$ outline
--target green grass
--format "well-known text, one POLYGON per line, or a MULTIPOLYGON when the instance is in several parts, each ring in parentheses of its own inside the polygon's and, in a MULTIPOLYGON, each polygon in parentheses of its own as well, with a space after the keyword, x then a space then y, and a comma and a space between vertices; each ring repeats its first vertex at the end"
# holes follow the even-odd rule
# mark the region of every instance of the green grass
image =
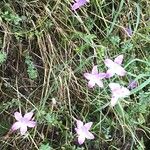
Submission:
POLYGON ((52 150, 120 150, 150 150, 150 120, 150 92, 149 88, 150 80, 150 19, 150 2, 146 0, 138 1, 132 0, 128 1, 124 0, 91 0, 89 4, 74 12, 71 9, 72 1, 64 0, 35 0, 1 0, 0 5, 0 97, 0 150, 52 150), (97 87, 90 89, 87 86, 87 82, 82 73, 89 72, 96 63, 100 71, 107 71, 103 61, 108 57, 113 59, 120 54, 124 54, 124 60, 123 64, 128 72, 126 76, 121 78, 116 76, 104 81, 105 88, 101 89, 97 87), (10 129, 15 120, 13 115, 15 111, 28 112, 32 110, 34 111, 37 124, 36 128, 29 129, 25 137, 20 135, 19 132, 10 133, 10 129), (107 83, 116 82, 128 87, 129 80, 135 79, 138 83, 138 87, 132 90, 130 97, 126 98, 113 108, 108 107, 111 97, 107 83), (75 118, 87 122, 93 121, 93 125, 91 130, 95 136, 95 140, 86 140, 82 147, 77 144, 77 137, 74 129, 76 126, 75 118), (132 37, 128 37, 124 30, 127 27, 131 27, 133 31, 132 37), (55 98, 56 104, 52 103, 55 98))

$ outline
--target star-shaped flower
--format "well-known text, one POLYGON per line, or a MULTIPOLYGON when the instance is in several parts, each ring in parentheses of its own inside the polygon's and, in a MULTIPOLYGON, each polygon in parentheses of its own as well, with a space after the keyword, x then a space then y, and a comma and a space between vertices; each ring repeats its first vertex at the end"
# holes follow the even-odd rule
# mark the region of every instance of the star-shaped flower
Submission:
POLYGON ((111 90, 112 96, 110 105, 113 107, 114 106, 115 106, 119 98, 123 98, 129 96, 130 95, 130 91, 125 87, 121 86, 117 83, 110 83, 109 86, 111 90))
POLYGON ((75 128, 76 131, 78 135, 78 142, 80 145, 84 143, 85 139, 85 138, 90 139, 94 139, 94 135, 90 132, 89 131, 93 123, 94 122, 89 122, 84 125, 83 126, 83 122, 79 120, 77 120, 77 128, 75 128))
POLYGON ((83 6, 88 2, 90 1, 88 0, 75 0, 75 3, 73 4, 71 9, 74 10, 74 11, 82 6, 83 6))
POLYGON ((124 76, 126 73, 125 69, 121 66, 123 59, 123 55, 120 55, 116 57, 114 61, 110 60, 112 59, 107 59, 104 61, 105 65, 109 68, 108 69, 106 73, 106 77, 109 78, 115 75, 116 74, 120 76, 124 76))
POLYGON ((24 116, 24 118, 21 113, 17 112, 15 112, 14 115, 15 119, 18 121, 13 124, 11 129, 13 130, 11 131, 14 131, 20 128, 21 135, 24 135, 26 133, 27 129, 27 127, 33 128, 34 126, 35 128, 36 123, 37 122, 33 121, 32 116, 33 116, 33 112, 26 113, 24 116))
POLYGON ((102 83, 101 79, 105 78, 106 74, 104 73, 98 73, 97 65, 95 66, 94 66, 91 73, 84 73, 84 77, 88 80, 89 80, 88 85, 89 88, 91 88, 95 86, 96 83, 99 87, 103 87, 103 81, 102 83))

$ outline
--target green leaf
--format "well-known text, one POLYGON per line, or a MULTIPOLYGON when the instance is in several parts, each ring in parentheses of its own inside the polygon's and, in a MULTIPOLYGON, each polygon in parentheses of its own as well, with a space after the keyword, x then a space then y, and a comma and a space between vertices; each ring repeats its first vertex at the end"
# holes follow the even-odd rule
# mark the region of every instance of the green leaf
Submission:
POLYGON ((48 145, 50 144, 48 143, 46 144, 42 144, 39 149, 40 150, 52 150, 52 147, 48 145))
POLYGON ((0 51, 0 64, 2 64, 6 61, 7 55, 5 52, 0 51))

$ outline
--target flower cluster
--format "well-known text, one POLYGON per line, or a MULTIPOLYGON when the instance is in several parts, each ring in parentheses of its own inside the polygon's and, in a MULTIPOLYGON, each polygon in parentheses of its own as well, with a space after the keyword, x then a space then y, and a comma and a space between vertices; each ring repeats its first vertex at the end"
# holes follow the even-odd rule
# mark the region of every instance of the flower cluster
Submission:
MULTIPOLYGON (((103 89, 104 85, 102 81, 104 79, 105 79, 113 77, 115 74, 119 76, 124 76, 126 73, 125 69, 122 66, 123 59, 123 55, 118 55, 114 60, 114 61, 110 59, 105 59, 104 63, 108 69, 104 74, 104 72, 100 72, 98 71, 98 67, 97 65, 93 66, 92 72, 84 73, 84 77, 88 80, 88 86, 89 88, 93 88, 96 85, 103 89)), ((113 107, 115 106, 120 98, 124 98, 130 95, 130 93, 129 89, 132 89, 136 87, 137 86, 137 82, 135 81, 130 81, 128 88, 122 86, 118 83, 111 82, 108 86, 109 86, 111 93, 111 97, 110 106, 113 107)), ((23 117, 22 114, 18 112, 16 112, 15 111, 14 116, 17 121, 12 125, 11 130, 14 131, 18 129, 20 129, 21 136, 22 135, 24 135, 27 131, 27 127, 31 128, 35 127, 37 123, 36 122, 32 117, 33 116, 33 112, 26 113, 23 117)), ((84 123, 80 120, 76 120, 77 127, 75 129, 76 132, 78 137, 78 141, 79 145, 82 145, 87 137, 87 139, 94 139, 94 135, 89 131, 93 123, 94 122, 90 122, 83 124, 84 123)))
MULTIPOLYGON (((121 66, 123 61, 123 55, 119 55, 113 61, 110 59, 105 59, 104 64, 105 62, 106 67, 108 67, 108 71, 107 69, 106 73, 99 73, 97 67, 97 65, 93 67, 93 68, 91 73, 84 73, 84 77, 88 80, 89 80, 88 85, 89 88, 93 88, 95 85, 96 83, 101 89, 103 86, 103 84, 102 79, 106 78, 110 78, 114 76, 115 74, 119 76, 124 76, 126 73, 125 69, 121 66)), ((112 94, 110 105, 113 106, 111 107, 115 106, 118 100, 118 99, 126 97, 131 94, 128 88, 122 86, 117 83, 110 83, 109 86, 110 89, 112 94)))

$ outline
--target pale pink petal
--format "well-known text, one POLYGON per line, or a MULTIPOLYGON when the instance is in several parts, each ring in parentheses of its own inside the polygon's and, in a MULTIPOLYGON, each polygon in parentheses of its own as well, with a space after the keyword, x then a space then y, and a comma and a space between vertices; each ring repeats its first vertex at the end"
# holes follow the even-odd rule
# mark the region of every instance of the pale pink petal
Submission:
POLYGON ((124 87, 123 86, 121 90, 122 92, 122 97, 126 97, 126 96, 130 95, 130 91, 126 88, 124 87))
POLYGON ((114 64, 114 62, 110 59, 105 59, 104 64, 105 62, 105 65, 109 68, 113 68, 114 64))
POLYGON ((73 4, 71 9, 75 11, 77 9, 86 4, 88 1, 84 0, 76 0, 76 3, 73 4))
POLYGON ((28 112, 30 113, 26 113, 24 116, 24 118, 29 119, 27 120, 31 120, 31 119, 33 115, 33 112, 28 112))
POLYGON ((110 106, 113 107, 115 106, 118 100, 118 98, 116 97, 112 97, 111 99, 110 106))
POLYGON ((98 72, 97 65, 95 65, 92 70, 92 74, 98 74, 98 72))
POLYGON ((75 128, 76 133, 77 133, 79 136, 81 132, 81 128, 75 128))
POLYGON ((118 89, 122 87, 117 83, 109 83, 109 88, 110 86, 111 91, 116 91, 114 90, 118 89))
POLYGON ((11 128, 13 131, 19 129, 21 127, 21 123, 19 122, 15 122, 12 126, 11 128))
POLYGON ((116 57, 114 61, 116 63, 120 65, 122 64, 123 59, 123 55, 120 55, 116 57))
POLYGON ((95 85, 95 81, 90 80, 88 83, 88 86, 89 88, 93 88, 95 85))
POLYGON ((26 123, 27 126, 32 128, 36 126, 36 122, 34 121, 28 121, 27 125, 26 123))
POLYGON ((115 70, 111 69, 108 69, 105 76, 106 78, 110 78, 115 75, 115 71, 114 73, 115 70))
POLYGON ((79 136, 78 138, 78 142, 81 146, 84 142, 85 140, 85 137, 83 136, 79 136))
POLYGON ((106 77, 106 73, 99 73, 98 75, 100 79, 102 79, 106 77))
POLYGON ((24 135, 25 134, 27 130, 27 126, 23 125, 22 125, 20 129, 21 135, 24 135))
POLYGON ((14 115, 15 118, 18 122, 22 117, 21 113, 17 112, 15 112, 14 115))
POLYGON ((76 124, 77 122, 77 128, 81 128, 83 126, 83 122, 79 120, 77 120, 76 124))
POLYGON ((87 0, 74 0, 77 2, 75 3, 83 4, 87 2, 87 0))
POLYGON ((88 73, 84 73, 84 77, 89 80, 91 80, 93 76, 92 74, 88 73))
POLYGON ((88 131, 91 127, 93 123, 94 122, 88 122, 90 123, 86 123, 84 126, 88 131))
POLYGON ((94 139, 94 136, 91 132, 87 131, 85 135, 86 138, 89 139, 94 139))
POLYGON ((115 73, 120 76, 124 76, 126 73, 125 69, 123 67, 119 66, 115 68, 115 73))
POLYGON ((103 87, 103 82, 101 80, 97 80, 96 83, 99 87, 103 87))
POLYGON ((74 3, 71 8, 71 9, 75 11, 76 9, 80 8, 80 7, 79 3, 74 3))

